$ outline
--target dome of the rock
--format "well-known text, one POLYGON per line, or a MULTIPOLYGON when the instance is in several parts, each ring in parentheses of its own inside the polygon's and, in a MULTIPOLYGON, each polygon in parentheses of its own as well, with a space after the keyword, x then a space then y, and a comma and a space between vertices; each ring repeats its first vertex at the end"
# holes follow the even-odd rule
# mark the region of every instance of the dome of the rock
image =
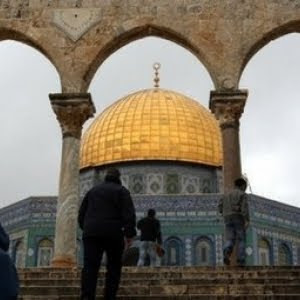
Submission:
POLYGON ((204 107, 196 101, 176 92, 157 88, 135 92, 117 101, 107 108, 97 117, 84 134, 82 141, 80 160, 80 168, 94 167, 119 162, 154 160, 193 162, 216 167, 222 166, 222 149, 220 129, 214 116, 204 107))

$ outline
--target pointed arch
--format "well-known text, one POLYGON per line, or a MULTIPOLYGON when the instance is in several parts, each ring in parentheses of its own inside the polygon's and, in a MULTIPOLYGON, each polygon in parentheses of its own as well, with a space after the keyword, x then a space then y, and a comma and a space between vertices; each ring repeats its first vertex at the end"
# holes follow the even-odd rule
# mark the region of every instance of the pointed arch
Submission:
POLYGON ((55 68, 59 78, 60 82, 60 86, 62 87, 61 73, 57 64, 49 49, 47 49, 40 43, 31 37, 19 31, 7 28, 1 27, 0 28, 0 46, 2 41, 9 40, 20 42, 27 45, 28 46, 33 48, 47 58, 54 67, 55 68))
POLYGON ((16 240, 15 243, 15 244, 13 248, 13 252, 14 262, 17 268, 25 267, 25 247, 23 238, 16 240))
POLYGON ((47 237, 44 237, 39 241, 37 251, 37 267, 49 267, 51 263, 52 257, 53 259, 54 244, 52 240, 47 237))
POLYGON ((272 265, 271 245, 270 241, 265 237, 260 237, 260 238, 258 241, 258 264, 263 266, 267 266, 272 265))
POLYGON ((239 82, 245 69, 251 59, 256 53, 273 40, 277 39, 285 35, 292 33, 300 33, 300 20, 295 20, 297 21, 291 21, 285 24, 279 26, 267 32, 253 43, 252 46, 250 46, 248 51, 247 51, 242 63, 241 66, 239 74, 239 82))
POLYGON ((169 237, 164 243, 166 251, 166 256, 165 261, 166 259, 166 265, 173 266, 179 266, 184 264, 183 261, 183 255, 184 245, 181 239, 177 237, 173 236, 171 237, 169 237))
POLYGON ((195 46, 190 40, 181 34, 169 28, 154 25, 150 24, 148 24, 139 27, 135 27, 116 36, 111 39, 103 46, 95 57, 92 61, 87 67, 87 69, 83 77, 83 85, 81 88, 81 92, 87 91, 92 80, 96 72, 101 65, 108 57, 121 48, 134 41, 151 36, 160 38, 168 40, 186 49, 196 56, 200 62, 204 65, 210 75, 215 87, 217 81, 212 68, 208 62, 204 53, 200 48, 195 46))
POLYGON ((281 242, 278 248, 278 264, 281 265, 292 265, 292 252, 288 244, 284 242, 281 242))
POLYGON ((210 266, 215 265, 214 258, 214 253, 215 253, 213 241, 207 236, 201 236, 196 239, 196 240, 194 244, 194 264, 197 266, 210 266))

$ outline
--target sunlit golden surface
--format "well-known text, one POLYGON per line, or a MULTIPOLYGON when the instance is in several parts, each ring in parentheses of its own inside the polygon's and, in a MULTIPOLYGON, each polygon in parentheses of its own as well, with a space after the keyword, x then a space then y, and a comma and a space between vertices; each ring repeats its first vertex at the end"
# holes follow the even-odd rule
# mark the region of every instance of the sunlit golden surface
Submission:
POLYGON ((146 160, 174 160, 199 163, 215 166, 222 166, 222 150, 220 130, 217 122, 211 113, 197 102, 176 92, 159 89, 148 89, 131 94, 114 103, 102 112, 94 121, 83 136, 81 151, 80 164, 81 168, 104 165, 115 162, 146 160))

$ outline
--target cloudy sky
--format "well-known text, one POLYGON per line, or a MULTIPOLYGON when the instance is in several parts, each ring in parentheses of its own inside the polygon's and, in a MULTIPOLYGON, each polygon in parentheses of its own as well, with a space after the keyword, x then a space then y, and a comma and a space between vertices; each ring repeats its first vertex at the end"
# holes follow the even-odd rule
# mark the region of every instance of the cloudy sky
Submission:
MULTIPOLYGON (((57 195, 61 148, 61 132, 50 105, 48 93, 60 92, 59 79, 55 69, 43 55, 28 46, 12 41, 0 42, 0 83, 1 99, 0 122, 0 208, 33 195, 57 195)), ((241 123, 241 144, 243 171, 249 179, 253 193, 300 207, 298 184, 299 179, 300 161, 298 157, 300 150, 300 121, 298 114, 300 107, 299 73, 300 67, 300 35, 292 34, 272 42, 255 55, 244 71, 240 87, 249 89, 249 97, 241 123)), ((168 41, 150 37, 129 44, 108 58, 98 70, 91 84, 90 88, 98 113, 118 99, 126 94, 153 86, 153 75, 152 64, 157 61, 162 64, 161 75, 161 87, 177 91, 192 97, 208 108, 209 93, 214 87, 205 67, 187 50, 168 41)))

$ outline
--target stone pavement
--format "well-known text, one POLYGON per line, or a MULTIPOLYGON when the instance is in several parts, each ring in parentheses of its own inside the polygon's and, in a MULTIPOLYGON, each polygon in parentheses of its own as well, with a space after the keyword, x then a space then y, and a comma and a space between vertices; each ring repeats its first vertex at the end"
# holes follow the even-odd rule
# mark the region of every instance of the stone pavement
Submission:
MULTIPOLYGON (((123 273, 122 280, 119 291, 119 299, 145 300, 172 299, 185 300, 189 299, 210 300, 233 299, 256 300, 256 299, 277 300, 300 300, 300 267, 257 267, 240 268, 238 267, 165 267, 153 268, 145 267, 141 268, 131 267, 123 267, 123 273)), ((20 269, 19 274, 21 282, 21 291, 20 300, 72 300, 79 299, 80 287, 80 270, 76 269, 33 268, 31 269, 20 269)), ((98 299, 104 299, 100 296, 102 292, 104 274, 104 270, 101 270, 99 276, 98 299)))

